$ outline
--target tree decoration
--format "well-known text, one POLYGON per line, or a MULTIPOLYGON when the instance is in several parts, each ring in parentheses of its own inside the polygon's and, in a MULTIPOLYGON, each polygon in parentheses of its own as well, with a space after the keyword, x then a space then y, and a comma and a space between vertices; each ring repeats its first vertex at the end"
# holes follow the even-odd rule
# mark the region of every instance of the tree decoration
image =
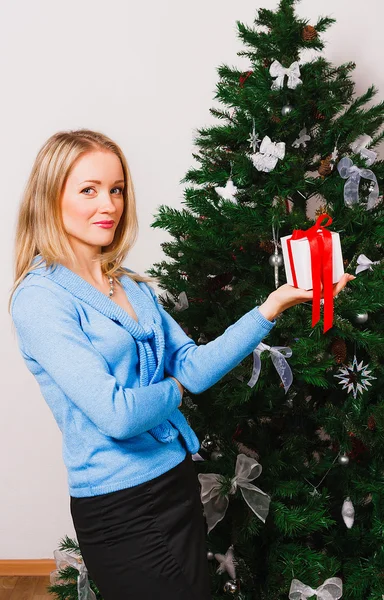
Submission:
POLYGON ((356 435, 352 432, 348 433, 352 439, 352 447, 351 451, 348 452, 348 456, 353 460, 356 460, 357 462, 361 462, 360 458, 362 454, 366 453, 368 449, 360 439, 356 437, 356 435))
POLYGON ((237 194, 238 189, 234 184, 232 180, 233 179, 228 179, 225 187, 222 187, 216 186, 215 189, 218 195, 224 199, 229 200, 235 203, 236 203, 235 195, 237 194))
POLYGON ((357 265, 355 272, 356 275, 366 270, 373 270, 373 266, 380 264, 381 261, 371 261, 368 257, 363 254, 360 254, 357 259, 357 265))
POLYGON ((366 311, 362 311, 364 312, 357 313, 354 318, 355 323, 359 325, 365 324, 368 320, 369 316, 367 312, 366 311))
POLYGON ((50 573, 50 583, 55 586, 61 578, 60 571, 66 567, 70 566, 78 570, 77 585, 77 593, 79 599, 96 600, 96 596, 90 586, 88 575, 88 571, 84 562, 83 559, 72 555, 69 552, 56 549, 54 552, 54 556, 56 564, 56 569, 50 573))
POLYGON ((282 116, 286 116, 290 114, 292 112, 293 108, 293 106, 288 104, 282 107, 281 112, 282 116))
POLYGON ((243 454, 238 454, 235 469, 235 475, 231 480, 231 487, 228 494, 222 494, 222 477, 214 473, 199 473, 198 478, 201 485, 201 500, 204 507, 204 513, 208 527, 208 533, 224 518, 229 502, 229 495, 234 494, 239 486, 245 501, 258 518, 260 518, 264 523, 269 511, 270 497, 264 492, 250 482, 260 476, 262 469, 261 465, 255 460, 243 454))
POLYGON ((261 249, 267 253, 270 254, 274 253, 275 247, 274 242, 271 240, 261 240, 259 243, 259 245, 260 249, 261 249))
POLYGON ((236 581, 234 580, 228 580, 224 585, 223 589, 225 593, 233 595, 238 593, 238 586, 236 581))
POLYGON ((339 370, 339 374, 336 374, 335 377, 340 379, 339 384, 343 385, 342 389, 347 389, 348 393, 352 392, 355 399, 356 399, 358 393, 362 394, 365 389, 366 391, 371 384, 370 381, 377 378, 370 375, 371 371, 368 369, 368 365, 364 365, 362 360, 359 364, 355 355, 353 361, 353 362, 339 370))
POLYGON ((376 428, 376 421, 373 415, 371 415, 368 419, 367 425, 369 430, 372 431, 374 431, 376 428))
POLYGON ((265 136, 260 147, 260 151, 255 154, 251 155, 251 160, 258 171, 271 172, 275 167, 279 159, 283 159, 285 155, 285 142, 272 142, 269 136, 265 136))
POLYGON ((297 148, 298 148, 303 145, 303 149, 307 147, 307 142, 311 140, 311 135, 307 134, 307 130, 305 126, 299 133, 299 137, 292 143, 292 147, 297 148))
POLYGON ((271 117, 270 117, 273 122, 278 124, 279 123, 281 122, 281 118, 278 116, 274 114, 272 114, 271 117))
POLYGON ((305 41, 310 41, 316 38, 317 38, 318 35, 316 30, 314 26, 308 25, 307 25, 303 28, 302 33, 302 39, 305 41))
POLYGON ((240 77, 239 82, 240 80, 240 87, 244 87, 244 83, 253 72, 253 70, 248 70, 247 72, 242 74, 240 77))
POLYGON ((344 201, 346 206, 351 207, 359 202, 359 189, 360 179, 363 178, 373 181, 373 185, 367 200, 367 210, 370 210, 378 204, 379 200, 379 189, 376 175, 370 169, 361 169, 355 165, 349 157, 343 157, 340 161, 337 166, 339 173, 342 178, 347 180, 344 187, 344 201))
POLYGON ((234 548, 232 544, 228 549, 225 555, 219 554, 215 554, 216 560, 220 563, 217 569, 217 573, 221 574, 222 573, 227 572, 232 579, 236 579, 236 570, 235 568, 237 563, 234 557, 234 548))
POLYGON ((272 84, 271 89, 275 90, 280 89, 284 87, 284 80, 286 75, 288 79, 287 85, 289 89, 294 89, 300 84, 302 84, 302 80, 300 78, 300 70, 299 63, 296 61, 291 64, 289 68, 284 68, 279 61, 275 60, 271 65, 269 71, 271 76, 275 79, 272 84))
POLYGON ((338 456, 338 463, 343 466, 348 466, 350 462, 350 460, 349 456, 345 453, 344 453, 338 456))
POLYGON ((268 351, 275 367, 279 375, 286 393, 287 393, 293 381, 293 377, 291 369, 286 359, 292 357, 292 348, 280 346, 272 347, 261 342, 253 352, 253 370, 251 378, 246 385, 253 387, 258 380, 261 369, 261 361, 260 356, 263 351, 268 351))
POLYGON ((258 150, 261 141, 262 140, 258 138, 259 134, 255 132, 255 122, 253 118, 253 126, 252 131, 248 139, 250 147, 251 147, 254 153, 258 150))
POLYGON ((354 522, 355 510, 352 502, 348 496, 344 501, 341 512, 344 522, 349 529, 352 528, 354 522))
POLYGON ((373 140, 371 136, 364 134, 356 139, 351 145, 351 149, 355 154, 359 154, 361 158, 365 159, 366 166, 370 166, 376 161, 378 154, 374 151, 368 149, 367 146, 371 144, 373 140))
POLYGON ((347 356, 347 348, 346 344, 344 340, 339 338, 337 338, 332 342, 331 351, 331 352, 334 356, 338 364, 345 363, 347 356))
POLYGON ((332 159, 332 155, 328 155, 325 159, 321 160, 321 164, 318 169, 318 173, 323 177, 327 176, 328 175, 332 172, 333 168, 331 163, 332 159))
POLYGON ((296 579, 292 579, 289 595, 289 600, 305 600, 315 596, 319 600, 339 600, 342 596, 343 584, 341 578, 333 577, 328 579, 320 586, 316 590, 304 584, 300 581, 296 579))

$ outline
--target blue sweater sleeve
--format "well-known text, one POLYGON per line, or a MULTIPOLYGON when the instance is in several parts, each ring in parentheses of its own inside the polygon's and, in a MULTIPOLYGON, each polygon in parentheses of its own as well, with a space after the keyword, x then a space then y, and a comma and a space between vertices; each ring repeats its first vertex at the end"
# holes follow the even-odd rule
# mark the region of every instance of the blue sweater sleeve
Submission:
POLYGON ((145 287, 150 290, 151 295, 156 303, 162 317, 165 340, 165 371, 180 381, 184 387, 194 394, 202 393, 213 385, 234 368, 247 356, 252 352, 275 325, 276 321, 269 321, 261 313, 256 306, 231 325, 219 336, 206 344, 198 345, 190 338, 159 302, 156 293, 146 282, 145 287))
POLYGON ((103 356, 96 350, 81 327, 77 311, 72 304, 45 287, 33 284, 21 288, 13 299, 12 314, 22 352, 37 362, 61 389, 68 399, 76 405, 99 429, 104 435, 119 439, 124 439, 138 435, 164 422, 177 408, 181 400, 181 394, 176 381, 168 377, 157 383, 135 388, 128 388, 118 384, 103 356))

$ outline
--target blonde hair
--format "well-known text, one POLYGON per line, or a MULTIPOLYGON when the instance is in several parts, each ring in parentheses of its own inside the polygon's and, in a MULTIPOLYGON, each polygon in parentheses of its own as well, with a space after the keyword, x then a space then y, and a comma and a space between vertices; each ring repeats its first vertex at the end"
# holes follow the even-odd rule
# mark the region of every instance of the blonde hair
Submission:
POLYGON ((100 260, 102 270, 106 275, 118 277, 125 274, 135 281, 158 282, 158 278, 127 272, 121 265, 129 251, 136 241, 138 233, 138 223, 133 183, 127 162, 123 153, 119 146, 104 134, 87 129, 59 131, 50 137, 41 148, 37 155, 24 191, 18 215, 14 251, 14 283, 12 287, 8 304, 9 313, 14 291, 26 275, 42 264, 42 260, 31 267, 31 263, 36 255, 40 253, 47 267, 63 260, 75 264, 76 257, 69 243, 62 219, 60 205, 60 197, 68 176, 76 160, 85 153, 97 150, 113 152, 120 160, 124 174, 125 184, 123 193, 124 199, 124 209, 111 244, 102 249, 95 260, 100 260))

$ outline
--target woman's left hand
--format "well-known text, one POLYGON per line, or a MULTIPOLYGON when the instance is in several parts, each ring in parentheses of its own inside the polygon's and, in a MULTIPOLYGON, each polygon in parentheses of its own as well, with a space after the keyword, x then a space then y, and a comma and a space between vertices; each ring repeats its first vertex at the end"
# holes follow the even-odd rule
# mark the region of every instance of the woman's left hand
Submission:
MULTIPOLYGON (((296 288, 288 284, 284 284, 271 293, 263 304, 259 306, 259 310, 267 319, 271 321, 275 319, 277 315, 289 308, 298 304, 309 301, 313 299, 313 290, 304 290, 300 288, 296 288)), ((345 273, 338 283, 334 284, 333 289, 333 297, 337 296, 342 289, 346 286, 348 282, 352 281, 356 277, 350 274, 345 273)))

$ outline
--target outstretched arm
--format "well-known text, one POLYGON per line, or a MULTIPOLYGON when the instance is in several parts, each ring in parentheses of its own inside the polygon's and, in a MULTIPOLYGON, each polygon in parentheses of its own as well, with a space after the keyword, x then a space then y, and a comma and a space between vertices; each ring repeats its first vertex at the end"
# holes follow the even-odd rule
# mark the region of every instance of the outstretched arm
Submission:
POLYGON ((145 283, 142 289, 148 289, 157 306, 162 318, 165 340, 165 369, 167 373, 175 377, 190 391, 195 394, 201 393, 213 385, 234 368, 247 356, 251 353, 275 325, 275 321, 269 321, 256 306, 231 325, 218 337, 204 345, 198 345, 188 336, 177 322, 164 308, 159 302, 155 291, 145 283))

